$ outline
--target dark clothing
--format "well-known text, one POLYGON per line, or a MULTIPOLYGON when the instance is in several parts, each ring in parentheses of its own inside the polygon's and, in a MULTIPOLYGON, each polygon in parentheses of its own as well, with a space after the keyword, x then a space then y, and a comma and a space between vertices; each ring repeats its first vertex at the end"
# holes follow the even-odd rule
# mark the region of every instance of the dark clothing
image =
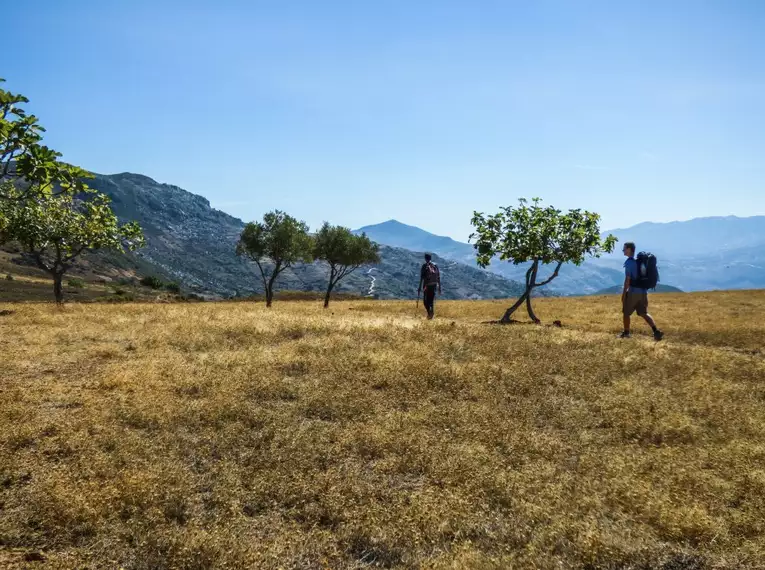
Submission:
POLYGON ((434 285, 440 286, 440 271, 435 263, 429 262, 423 264, 421 268, 421 277, 420 281, 423 286, 427 286, 434 285), (432 266, 435 270, 436 277, 434 281, 429 282, 430 277, 430 273, 428 270, 429 266, 432 266))
POLYGON ((426 309, 429 315, 434 315, 434 304, 436 295, 436 291, 437 287, 436 285, 424 286, 424 293, 423 302, 426 309))
POLYGON ((423 289, 424 297, 424 305, 427 311, 429 320, 434 317, 434 305, 437 288, 441 287, 440 272, 437 265, 429 261, 422 265, 420 277, 420 285, 423 289))

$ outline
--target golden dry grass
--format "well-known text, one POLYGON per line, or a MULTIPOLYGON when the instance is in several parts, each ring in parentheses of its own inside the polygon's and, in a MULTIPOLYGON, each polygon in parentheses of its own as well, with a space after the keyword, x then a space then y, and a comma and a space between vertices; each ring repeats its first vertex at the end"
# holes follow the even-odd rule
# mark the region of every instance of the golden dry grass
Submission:
POLYGON ((538 300, 540 318, 562 320, 564 328, 524 325, 498 326, 481 323, 501 315, 504 302, 439 302, 436 322, 414 318, 414 302, 342 302, 323 312, 317 303, 276 303, 271 312, 259 304, 235 303, 179 305, 1 305, 0 345, 0 566, 54 568, 595 568, 765 568, 765 291, 652 296, 652 310, 668 338, 659 344, 640 334, 629 342, 615 339, 620 323, 616 297, 538 300))

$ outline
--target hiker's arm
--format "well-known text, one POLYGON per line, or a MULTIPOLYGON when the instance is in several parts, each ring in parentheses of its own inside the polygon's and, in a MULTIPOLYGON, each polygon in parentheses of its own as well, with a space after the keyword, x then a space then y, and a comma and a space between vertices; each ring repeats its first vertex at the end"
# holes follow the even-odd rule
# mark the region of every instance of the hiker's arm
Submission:
POLYGON ((631 279, 630 275, 626 275, 625 278, 622 296, 622 300, 623 302, 626 297, 631 283, 631 279))

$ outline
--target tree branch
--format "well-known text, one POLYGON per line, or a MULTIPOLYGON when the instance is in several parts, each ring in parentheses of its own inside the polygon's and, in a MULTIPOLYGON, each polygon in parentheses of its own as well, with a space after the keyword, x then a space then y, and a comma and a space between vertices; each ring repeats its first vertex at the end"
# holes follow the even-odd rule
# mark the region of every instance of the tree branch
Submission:
POLYGON ((560 268, 561 268, 563 262, 558 262, 558 263, 553 273, 549 278, 542 282, 534 285, 534 287, 538 287, 543 286, 550 283, 550 282, 558 276, 560 268))

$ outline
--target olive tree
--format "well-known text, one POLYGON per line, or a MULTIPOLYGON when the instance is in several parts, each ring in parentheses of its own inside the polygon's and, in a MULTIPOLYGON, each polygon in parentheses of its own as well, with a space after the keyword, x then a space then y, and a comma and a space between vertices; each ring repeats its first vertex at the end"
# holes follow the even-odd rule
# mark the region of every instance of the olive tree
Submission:
POLYGON ((313 241, 309 233, 307 224, 279 210, 276 210, 265 214, 262 221, 248 223, 241 233, 236 249, 237 255, 249 257, 257 266, 261 276, 266 298, 266 307, 272 307, 274 285, 280 273, 298 262, 308 262, 312 260, 313 241))
POLYGON ((134 222, 120 224, 110 205, 110 199, 105 195, 88 189, 85 194, 76 196, 70 192, 51 195, 28 196, 24 199, 20 199, 21 190, 11 190, 7 200, 0 202, 0 212, 6 221, 0 232, 0 237, 17 241, 33 258, 37 265, 53 278, 54 296, 57 303, 63 302, 63 277, 80 255, 85 252, 106 249, 123 252, 127 249, 132 250, 143 245, 143 237, 140 227, 134 222))
POLYGON ((475 231, 471 236, 477 255, 477 263, 482 267, 487 267, 495 256, 504 261, 509 261, 515 264, 530 263, 525 275, 525 291, 514 305, 507 309, 501 322, 509 322, 512 315, 525 301, 529 317, 535 322, 540 322, 532 308, 532 294, 535 289, 548 284, 557 277, 563 263, 582 264, 587 256, 598 257, 604 252, 612 252, 617 239, 612 235, 601 238, 599 226, 600 216, 592 212, 575 209, 564 212, 551 206, 543 207, 540 199, 534 198, 530 203, 521 197, 518 207, 503 207, 499 213, 490 216, 475 211, 472 221, 475 231), (542 265, 554 265, 553 273, 539 282, 538 274, 542 265))
POLYGON ((357 235, 353 234, 350 229, 340 226, 332 226, 326 221, 314 237, 314 258, 328 264, 330 270, 329 279, 324 301, 324 308, 328 307, 332 291, 339 281, 364 265, 379 263, 379 245, 371 241, 365 234, 357 235))

